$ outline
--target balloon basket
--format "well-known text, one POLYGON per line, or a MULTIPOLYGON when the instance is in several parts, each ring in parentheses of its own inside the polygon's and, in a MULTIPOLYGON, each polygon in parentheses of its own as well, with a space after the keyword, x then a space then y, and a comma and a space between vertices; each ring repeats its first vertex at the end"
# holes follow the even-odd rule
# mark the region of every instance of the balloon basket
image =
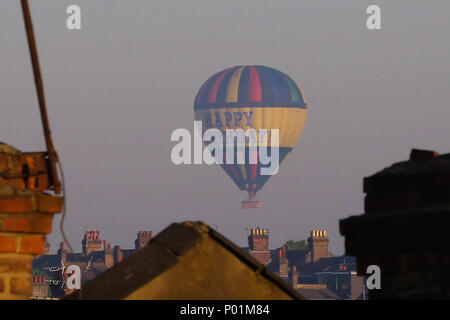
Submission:
POLYGON ((260 208, 261 205, 259 200, 255 200, 249 199, 251 200, 244 200, 241 205, 243 209, 256 208, 260 208))

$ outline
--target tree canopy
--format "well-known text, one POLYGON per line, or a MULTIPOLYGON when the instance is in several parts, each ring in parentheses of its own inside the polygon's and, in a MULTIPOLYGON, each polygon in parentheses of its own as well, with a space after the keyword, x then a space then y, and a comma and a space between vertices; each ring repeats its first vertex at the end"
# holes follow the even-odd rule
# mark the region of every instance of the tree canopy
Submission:
POLYGON ((308 249, 308 245, 306 240, 300 240, 296 241, 292 240, 288 240, 284 245, 286 247, 292 250, 306 250, 308 249))

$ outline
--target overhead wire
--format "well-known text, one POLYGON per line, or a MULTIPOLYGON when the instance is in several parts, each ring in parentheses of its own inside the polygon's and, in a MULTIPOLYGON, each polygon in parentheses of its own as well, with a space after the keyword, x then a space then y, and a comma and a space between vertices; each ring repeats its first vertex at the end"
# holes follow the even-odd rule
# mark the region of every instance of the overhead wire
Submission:
POLYGON ((66 187, 63 168, 62 164, 60 159, 59 158, 57 163, 61 176, 61 180, 63 195, 63 208, 59 227, 61 235, 63 239, 63 240, 67 245, 69 249, 70 253, 73 253, 74 251, 65 233, 64 227, 64 223, 66 215, 67 192, 66 187))

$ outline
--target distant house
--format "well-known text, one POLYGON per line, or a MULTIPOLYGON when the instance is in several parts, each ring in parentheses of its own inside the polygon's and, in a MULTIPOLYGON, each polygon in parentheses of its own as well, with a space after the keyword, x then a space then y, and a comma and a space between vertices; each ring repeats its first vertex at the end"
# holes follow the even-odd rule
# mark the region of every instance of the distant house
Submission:
MULTIPOLYGON (((363 278, 356 274, 356 266, 354 257, 345 256, 335 257, 328 251, 329 240, 325 230, 312 231, 308 241, 308 250, 291 250, 285 247, 269 250, 269 233, 267 229, 259 228, 250 229, 248 240, 249 246, 241 249, 303 295, 307 299, 365 299, 363 278)), ((151 231, 138 232, 135 242, 135 248, 125 250, 118 246, 112 248, 106 241, 102 241, 98 230, 85 231, 82 241, 82 253, 69 253, 62 242, 57 254, 50 254, 48 245, 44 254, 34 259, 33 266, 33 295, 34 299, 43 298, 59 298, 71 293, 64 285, 67 275, 63 270, 70 265, 76 265, 80 267, 82 288, 95 278, 143 248, 151 241, 152 235, 151 231)))
POLYGON ((59 249, 56 254, 50 254, 49 245, 47 244, 43 255, 36 257, 33 261, 33 298, 37 299, 50 298, 60 298, 71 292, 65 287, 65 281, 67 277, 65 270, 69 265, 76 265, 80 267, 81 275, 81 284, 82 286, 130 255, 143 248, 152 238, 152 231, 141 231, 137 233, 137 237, 135 241, 135 248, 124 250, 119 246, 111 248, 110 244, 105 241, 100 239, 100 232, 97 230, 90 230, 85 232, 82 242, 82 253, 69 253, 63 241, 59 249))
POLYGON ((318 297, 322 296, 332 299, 365 299, 365 289, 363 277, 356 275, 356 263, 355 258, 348 256, 335 257, 328 251, 329 239, 325 230, 317 230, 311 231, 310 236, 307 240, 308 244, 308 249, 304 250, 290 250, 289 248, 283 247, 273 250, 269 250, 269 233, 267 229, 259 228, 250 229, 250 234, 248 237, 248 247, 243 249, 293 287, 299 290, 306 297, 318 297))

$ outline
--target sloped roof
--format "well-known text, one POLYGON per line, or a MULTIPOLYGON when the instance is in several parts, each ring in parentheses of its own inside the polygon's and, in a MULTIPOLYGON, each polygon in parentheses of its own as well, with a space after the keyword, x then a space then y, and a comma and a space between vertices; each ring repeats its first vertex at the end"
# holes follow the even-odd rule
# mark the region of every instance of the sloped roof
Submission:
MULTIPOLYGON (((126 298, 149 283, 153 283, 183 263, 191 270, 174 283, 180 287, 169 287, 170 278, 162 284, 165 293, 179 291, 181 285, 178 280, 183 281, 195 278, 189 285, 198 286, 200 278, 205 278, 204 272, 210 272, 210 278, 218 285, 228 285, 227 281, 220 282, 222 277, 227 276, 235 282, 236 287, 232 291, 238 296, 242 290, 245 282, 264 289, 257 293, 267 298, 270 293, 277 293, 279 298, 283 296, 287 299, 303 299, 299 293, 244 251, 215 230, 200 222, 173 223, 151 240, 146 247, 112 267, 70 295, 65 299, 122 299, 126 298), (211 253, 219 251, 225 254, 221 256, 222 260, 214 261, 210 259, 205 262, 211 264, 206 270, 201 255, 198 256, 201 261, 191 260, 186 260, 189 254, 193 252, 203 252, 197 250, 208 245, 211 253), (234 277, 234 271, 233 266, 237 266, 235 275, 242 275, 243 271, 250 275, 248 279, 234 277)), ((211 291, 210 299, 214 299, 215 291, 211 291)), ((189 299, 198 299, 193 292, 189 299)), ((225 290, 221 286, 221 291, 225 290)))
POLYGON ((305 299, 310 300, 340 300, 339 296, 334 293, 328 289, 324 288, 299 288, 298 291, 305 299))
POLYGON ((301 272, 304 273, 328 272, 335 272, 342 271, 338 269, 340 265, 347 265, 347 271, 352 271, 356 270, 356 259, 351 256, 347 256, 343 256, 335 257, 326 257, 322 258, 315 262, 308 263, 301 266, 301 272))

